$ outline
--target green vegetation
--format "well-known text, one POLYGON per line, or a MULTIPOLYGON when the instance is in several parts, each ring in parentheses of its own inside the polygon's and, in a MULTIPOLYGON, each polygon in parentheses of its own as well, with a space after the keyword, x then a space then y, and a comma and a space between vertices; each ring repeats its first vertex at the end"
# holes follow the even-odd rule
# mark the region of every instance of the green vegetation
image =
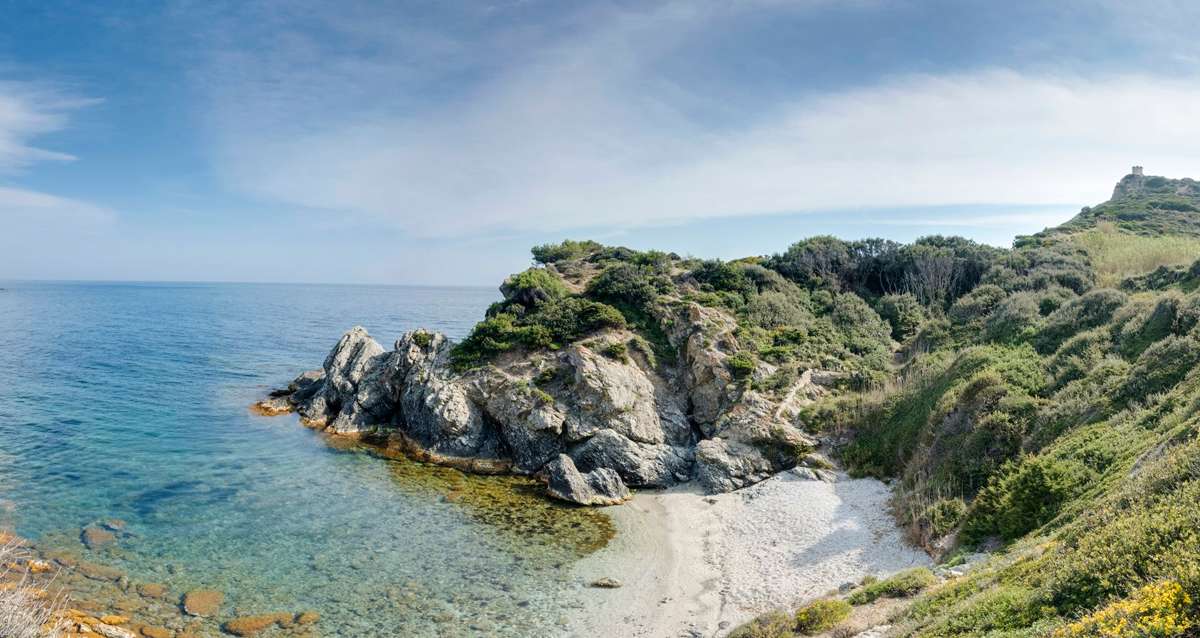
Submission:
MULTIPOLYGON (((1196 636, 1200 610, 1200 286, 1200 186, 1193 181, 1130 177, 1121 183, 1116 200, 1085 210, 1069 224, 1018 240, 1010 251, 995 251, 940 237, 904 246, 813 238, 763 262, 805 291, 809 308, 827 309, 839 295, 853 295, 872 306, 900 347, 887 375, 807 407, 799 418, 809 431, 832 433, 841 460, 853 474, 896 479, 895 510, 914 541, 935 549, 963 552, 999 547, 993 558, 962 577, 939 583, 931 575, 908 573, 860 587, 847 600, 862 605, 886 596, 914 596, 912 605, 893 621, 895 635, 948 638, 1196 636)), ((759 355, 780 368, 755 386, 785 385, 819 330, 796 337, 780 354, 759 347, 759 355)), ((754 330, 776 331, 776 316, 794 324, 813 321, 777 299, 759 299, 752 314, 738 310, 754 330)))
POLYGON ((792 615, 777 611, 764 614, 737 628, 729 634, 729 638, 790 638, 798 634, 807 636, 819 634, 834 628, 849 616, 853 607, 845 601, 837 599, 819 599, 800 608, 792 615))
POLYGON ((611 359, 625 363, 629 362, 628 352, 628 348, 626 344, 621 342, 614 342, 603 347, 601 351, 605 356, 611 359))
POLYGON ((805 635, 814 635, 832 629, 839 623, 846 619, 851 614, 851 605, 845 601, 834 599, 820 599, 798 609, 795 615, 795 631, 805 635))
MULTIPOLYGON (((782 397, 808 369, 839 371, 846 380, 836 391, 802 410, 798 420, 810 432, 827 434, 851 474, 895 479, 895 511, 915 542, 958 553, 999 548, 991 560, 965 575, 939 584, 928 571, 916 570, 862 585, 847 600, 860 606, 886 597, 914 597, 892 631, 901 636, 984 638, 1104 636, 1196 636, 1200 605, 1200 259, 1200 183, 1130 175, 1119 185, 1116 199, 1086 210, 1063 226, 1018 239, 1008 251, 953 237, 927 237, 906 245, 884 240, 845 241, 825 236, 799 241, 778 255, 734 261, 699 260, 572 241, 533 249, 538 266, 505 281, 504 298, 453 352, 460 366, 480 365, 509 350, 557 348, 606 330, 604 355, 653 368, 676 365, 683 342, 678 322, 717 318, 731 329, 715 344, 740 387, 782 397)), ((734 631, 733 636, 771 638, 828 630, 846 610, 842 601, 819 601, 794 613, 770 613, 734 631)))
POLYGON ((871 603, 881 598, 899 598, 911 596, 936 583, 937 579, 927 568, 914 568, 894 575, 884 580, 868 583, 853 591, 846 600, 852 605, 861 605, 871 603))
POLYGON ((789 638, 795 634, 794 629, 795 622, 793 617, 783 612, 768 612, 737 628, 729 634, 728 638, 789 638))

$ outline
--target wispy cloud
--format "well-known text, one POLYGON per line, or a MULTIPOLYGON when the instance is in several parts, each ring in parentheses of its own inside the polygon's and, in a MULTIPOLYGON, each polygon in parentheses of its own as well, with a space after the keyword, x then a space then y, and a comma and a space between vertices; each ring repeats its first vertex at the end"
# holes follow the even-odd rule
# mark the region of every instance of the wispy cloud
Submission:
POLYGON ((62 129, 66 122, 68 112, 93 102, 68 96, 54 90, 27 83, 7 82, 0 81, 0 172, 11 172, 41 161, 68 161, 76 159, 72 155, 62 152, 44 149, 33 145, 32 139, 62 129))
POLYGON ((733 122, 714 123, 704 116, 718 106, 655 71, 663 57, 720 29, 728 11, 701 4, 673 4, 642 12, 614 11, 594 17, 594 25, 563 38, 531 36, 530 47, 445 99, 425 101, 405 89, 433 90, 410 60, 413 41, 433 42, 463 69, 479 67, 451 38, 398 27, 397 46, 365 57, 344 42, 334 50, 292 31, 265 61, 244 48, 235 53, 265 76, 210 74, 221 170, 235 187, 268 200, 373 217, 422 235, 451 235, 494 230, 564 230, 605 225, 630 226, 724 216, 860 207, 995 203, 1003 204, 1092 203, 1134 162, 1160 173, 1191 174, 1200 166, 1200 125, 1191 106, 1200 102, 1200 85, 1189 81, 1134 75, 1075 76, 990 69, 942 75, 906 75, 851 89, 765 100, 733 122), (295 67, 297 76, 276 71, 295 67))
MULTIPOLYGON (((61 130, 67 125, 69 113, 96 101, 78 98, 53 89, 30 83, 0 82, 0 173, 13 177, 40 162, 72 161, 77 159, 68 153, 45 149, 35 145, 36 137, 61 130)), ((0 218, 10 239, 36 232, 40 238, 48 237, 70 225, 81 224, 86 225, 112 222, 116 216, 107 208, 86 202, 0 183, 0 218)))

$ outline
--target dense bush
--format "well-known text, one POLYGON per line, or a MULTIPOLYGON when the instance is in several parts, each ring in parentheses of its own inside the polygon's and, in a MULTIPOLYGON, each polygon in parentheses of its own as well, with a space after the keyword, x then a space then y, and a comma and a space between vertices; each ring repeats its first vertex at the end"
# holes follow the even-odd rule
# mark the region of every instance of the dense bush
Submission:
POLYGON ((782 254, 773 256, 767 260, 766 265, 789 279, 807 287, 818 287, 825 286, 840 289, 847 274, 853 271, 854 263, 849 243, 831 236, 817 236, 795 243, 782 254))
POLYGON ((981 325, 982 321, 1005 299, 1008 294, 1003 288, 993 284, 985 284, 979 286, 956 301, 951 307, 948 313, 948 318, 956 325, 964 326, 981 325))
POLYGON ((987 340, 1002 343, 1015 343, 1029 341, 1035 336, 1041 317, 1039 296, 1031 292, 1023 291, 1012 294, 1000 302, 984 320, 984 335, 987 340))
POLYGON ((1180 583, 1170 580, 1143 586, 1127 599, 1116 601, 1077 621, 1055 631, 1052 638, 1134 638, 1155 637, 1168 638, 1188 635, 1189 630, 1200 625, 1194 613, 1192 598, 1180 583))
POLYGON ((926 320, 926 310, 913 294, 888 294, 880 298, 876 305, 877 313, 890 325, 892 337, 898 341, 905 341, 916 335, 921 325, 926 320))
POLYGON ((1097 328, 1074 335, 1061 345, 1048 361, 1047 368, 1052 378, 1052 385, 1057 388, 1086 375, 1097 366, 1112 349, 1111 331, 1104 328, 1097 328))
POLYGON ((1100 289, 1088 293, 1064 305, 1049 316, 1037 339, 1038 348, 1043 352, 1051 352, 1071 336, 1079 332, 1100 326, 1108 322, 1113 316, 1117 309, 1126 303, 1128 297, 1119 291, 1110 289, 1100 289))
POLYGON ((1050 457, 1026 458, 1012 462, 980 493, 972 505, 964 530, 966 539, 977 541, 993 536, 1008 540, 1016 539, 1051 521, 1064 503, 1076 496, 1096 478, 1090 469, 1078 462, 1059 460, 1050 457))
POLYGON ((753 296, 742 309, 744 319, 751 325, 767 329, 773 329, 788 326, 809 326, 816 319, 805 303, 806 299, 799 295, 773 291, 768 291, 753 296))
POLYGON ((757 292, 757 288, 740 265, 718 260, 706 260, 691 272, 691 276, 700 284, 703 290, 717 292, 729 292, 741 295, 745 297, 757 292))
POLYGON ((883 354, 890 349, 891 328, 866 302, 853 293, 836 295, 830 311, 830 318, 833 323, 846 337, 846 345, 854 354, 864 355, 870 353, 883 354))
POLYGON ((567 297, 556 301, 540 304, 537 309, 522 316, 501 312, 477 324, 469 336, 455 346, 452 356, 456 366, 461 369, 481 364, 498 354, 522 347, 532 349, 556 347, 569 343, 598 330, 609 328, 624 328, 626 324, 623 315, 612 306, 578 297, 567 297))
POLYGON ((659 292, 655 277, 650 271, 632 264, 620 263, 608 267, 589 283, 587 293, 589 297, 612 305, 627 311, 637 311, 644 312, 657 299, 659 292))
POLYGON ((850 604, 842 600, 832 599, 821 599, 810 603, 798 609, 795 615, 795 631, 805 635, 813 635, 832 629, 850 615, 852 608, 850 604))
POLYGON ((847 599, 851 605, 861 605, 871 603, 881 598, 900 598, 914 595, 937 582, 937 578, 927 568, 914 568, 896 574, 886 579, 867 584, 853 591, 847 599))
POLYGON ((1135 358, 1152 344, 1175 332, 1177 318, 1183 304, 1183 296, 1175 290, 1159 296, 1155 302, 1131 303, 1122 308, 1113 319, 1116 344, 1121 354, 1128 358, 1135 358))
POLYGON ((527 309, 532 309, 538 305, 549 301, 563 298, 569 294, 569 290, 559 277, 542 268, 532 268, 513 275, 504 281, 500 289, 507 303, 519 305, 527 309))
POLYGON ((1120 390, 1121 397, 1127 401, 1142 401, 1151 396, 1168 390, 1181 380, 1200 362, 1200 341, 1190 337, 1178 337, 1171 335, 1147 348, 1138 358, 1131 371, 1127 380, 1120 390))
POLYGON ((531 251, 535 260, 540 263, 547 264, 574 259, 579 259, 598 252, 604 247, 600 244, 590 240, 581 241, 565 240, 558 244, 545 244, 534 247, 531 251))
POLYGON ((743 351, 734 354, 727 358, 726 364, 735 379, 743 379, 748 377, 752 374, 756 367, 756 363, 754 357, 748 353, 743 351))
POLYGON ((792 616, 778 611, 773 611, 762 615, 735 629, 729 634, 727 638, 789 638, 794 635, 794 620, 792 616))

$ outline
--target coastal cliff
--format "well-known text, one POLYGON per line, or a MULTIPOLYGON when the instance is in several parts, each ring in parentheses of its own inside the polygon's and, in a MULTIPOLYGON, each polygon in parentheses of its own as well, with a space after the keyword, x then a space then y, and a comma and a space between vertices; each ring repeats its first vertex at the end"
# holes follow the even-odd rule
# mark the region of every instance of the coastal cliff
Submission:
POLYGON ((605 247, 588 241, 535 248, 540 265, 512 276, 500 287, 504 297, 466 339, 456 344, 441 334, 416 329, 401 336, 388 350, 357 326, 342 336, 319 370, 307 372, 255 408, 264 415, 298 411, 305 425, 333 434, 367 438, 403 450, 417 458, 476 472, 538 474, 548 479, 554 496, 583 504, 612 504, 626 498, 628 487, 664 487, 693 480, 711 494, 745 487, 800 464, 824 466, 823 458, 812 454, 819 444, 796 420, 801 409, 820 397, 884 367, 891 347, 890 327, 855 295, 810 291, 761 265, 684 259, 674 255, 605 247))
POLYGON ((604 329, 559 349, 507 353, 482 366, 460 369, 454 363, 454 343, 441 334, 418 330, 403 334, 389 351, 359 327, 352 328, 337 343, 320 369, 305 373, 256 407, 265 414, 298 411, 305 425, 334 434, 375 439, 428 461, 483 473, 547 474, 553 496, 585 504, 611 504, 627 498, 627 487, 664 487, 694 479, 708 492, 735 490, 807 461, 817 442, 794 424, 795 409, 828 391, 814 380, 830 383, 837 375, 801 375, 785 390, 783 400, 771 398, 734 379, 724 360, 729 356, 718 345, 732 339, 731 321, 712 310, 692 303, 682 309, 669 336, 682 353, 676 366, 653 366, 653 357, 631 349, 611 354, 636 336, 627 329, 604 329))

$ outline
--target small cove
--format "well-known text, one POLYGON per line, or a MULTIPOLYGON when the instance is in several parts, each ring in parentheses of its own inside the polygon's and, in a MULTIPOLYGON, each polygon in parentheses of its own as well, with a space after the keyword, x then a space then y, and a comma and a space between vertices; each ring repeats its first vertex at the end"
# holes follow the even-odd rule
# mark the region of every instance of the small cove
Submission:
POLYGON ((123 570, 136 582, 163 582, 177 592, 200 586, 226 593, 228 614, 310 609, 321 612, 320 636, 555 635, 565 619, 574 563, 603 545, 613 530, 607 515, 591 510, 559 506, 543 498, 527 478, 471 476, 330 441, 299 426, 294 417, 269 419, 252 415, 246 407, 266 389, 319 362, 343 330, 360 323, 385 342, 406 330, 424 326, 462 337, 497 294, 487 289, 215 284, 86 284, 13 282, 0 302, 0 385, 8 396, 0 405, 0 523, 41 542, 123 570), (79 544, 80 527, 114 517, 128 524, 117 543, 94 552, 79 544))

